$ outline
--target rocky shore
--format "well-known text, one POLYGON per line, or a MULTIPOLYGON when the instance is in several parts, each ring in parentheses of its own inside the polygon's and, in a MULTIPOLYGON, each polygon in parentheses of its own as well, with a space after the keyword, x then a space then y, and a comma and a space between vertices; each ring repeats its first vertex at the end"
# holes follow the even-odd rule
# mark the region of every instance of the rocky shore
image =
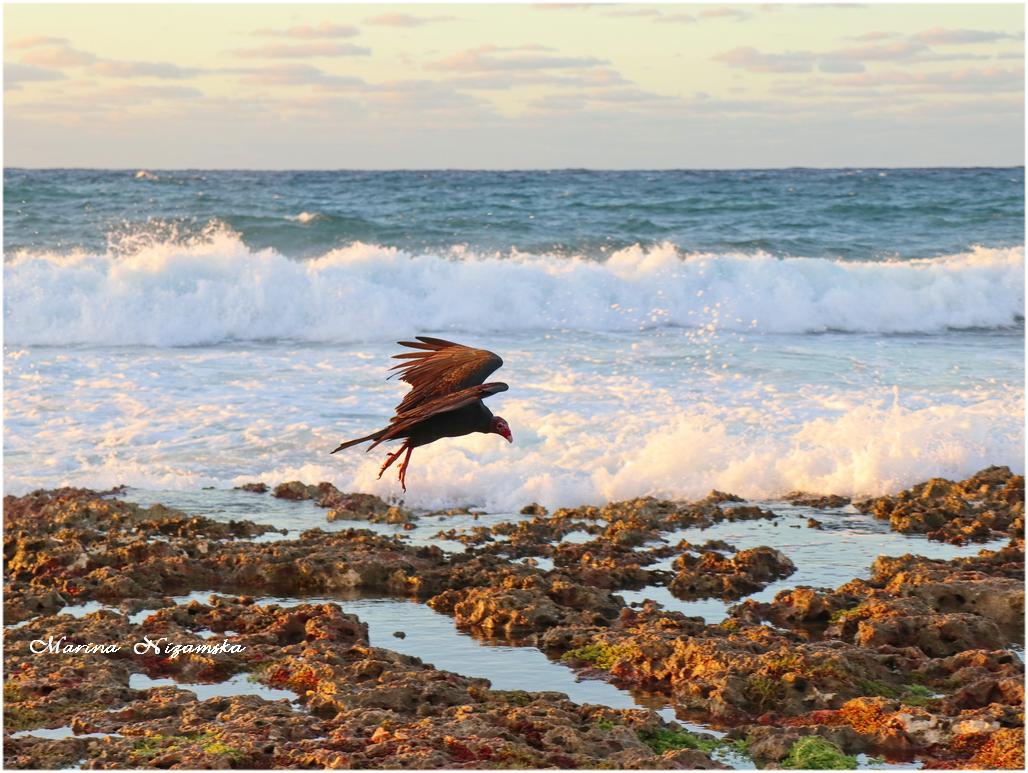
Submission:
MULTIPOLYGON (((646 499, 550 512, 531 504, 517 520, 439 532, 438 538, 463 542, 466 552, 451 553, 364 528, 312 529, 294 537, 250 521, 217 521, 157 505, 146 509, 119 499, 121 493, 63 489, 4 499, 4 763, 9 768, 625 768, 702 769, 749 763, 771 768, 851 768, 873 759, 922 762, 927 768, 1024 768, 1023 632, 1024 628, 1024 481, 1005 468, 989 468, 960 483, 935 479, 894 495, 852 505, 900 532, 958 545, 1004 539, 1004 546, 945 561, 910 554, 877 557, 868 575, 835 587, 793 587, 764 602, 744 597, 796 572, 795 561, 770 546, 741 549, 715 538, 698 544, 664 539, 675 530, 738 521, 772 522, 776 513, 717 491, 697 503, 646 499), (538 648, 563 668, 656 697, 712 732, 691 731, 651 710, 574 703, 563 693, 496 690, 487 680, 444 671, 409 655, 371 644, 367 622, 323 597, 391 596, 426 604, 478 639, 538 648), (679 599, 715 598, 735 602, 726 619, 713 625, 650 602, 629 606, 618 591, 660 586, 679 599), (204 598, 176 604, 174 597, 196 592, 204 598), (297 600, 290 605, 259 600, 270 596, 297 600), (210 697, 198 685, 218 687, 210 697)), ((273 489, 254 483, 246 495, 311 501, 325 509, 326 521, 395 525, 400 532, 427 517, 372 497, 293 481, 273 489)), ((821 509, 848 507, 848 499, 792 492, 786 499, 821 509)))

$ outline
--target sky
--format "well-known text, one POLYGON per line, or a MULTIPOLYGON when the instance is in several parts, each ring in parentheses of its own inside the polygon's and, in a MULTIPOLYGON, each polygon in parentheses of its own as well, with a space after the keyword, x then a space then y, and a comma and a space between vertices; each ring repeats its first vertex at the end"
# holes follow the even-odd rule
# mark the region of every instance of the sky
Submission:
POLYGON ((461 168, 684 168, 1019 165, 1024 163, 1024 8, 1021 4, 819 5, 467 5, 209 5, 6 5, 4 9, 4 164, 9 167, 332 169, 461 168))

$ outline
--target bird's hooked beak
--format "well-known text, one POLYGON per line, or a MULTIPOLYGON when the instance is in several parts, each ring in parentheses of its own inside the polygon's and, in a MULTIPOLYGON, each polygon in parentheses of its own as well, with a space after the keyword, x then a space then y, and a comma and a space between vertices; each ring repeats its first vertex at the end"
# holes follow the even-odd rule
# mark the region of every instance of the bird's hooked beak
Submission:
POLYGON ((495 417, 492 422, 491 431, 505 438, 509 443, 513 442, 512 434, 510 430, 509 426, 505 420, 499 417, 495 417))

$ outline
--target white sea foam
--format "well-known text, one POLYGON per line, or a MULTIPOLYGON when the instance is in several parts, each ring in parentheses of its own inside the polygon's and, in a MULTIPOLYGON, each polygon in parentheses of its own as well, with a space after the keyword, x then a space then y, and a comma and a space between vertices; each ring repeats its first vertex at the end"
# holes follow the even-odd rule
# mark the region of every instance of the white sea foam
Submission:
MULTIPOLYGON (((788 385, 797 345, 786 342, 773 359, 782 363, 778 372, 767 372, 760 351, 736 366, 745 376, 722 378, 707 369, 692 369, 677 355, 673 383, 659 373, 646 353, 623 349, 617 340, 588 344, 593 360, 576 366, 580 344, 561 338, 522 352, 518 343, 496 339, 492 343, 509 361, 500 374, 513 388, 488 402, 511 423, 515 444, 484 434, 443 441, 414 451, 406 502, 424 507, 475 504, 508 511, 535 500, 554 507, 647 495, 700 497, 713 487, 751 497, 775 496, 794 489, 857 495, 886 493, 939 474, 958 479, 992 463, 1024 471, 1023 390, 1017 380, 1016 337, 1010 335, 1004 353, 983 342, 977 353, 898 342, 882 348, 869 343, 852 357, 875 366, 831 372, 815 384, 788 385), (949 380, 926 389, 903 391, 874 383, 909 369, 915 382, 949 380), (951 371, 956 362, 975 370, 988 362, 1002 378, 967 389, 979 376, 951 371), (623 362, 630 374, 611 373, 623 362)), ((366 454, 358 447, 330 457, 337 443, 383 425, 404 386, 381 378, 390 347, 335 349, 286 345, 253 349, 137 350, 113 357, 107 350, 36 350, 6 362, 5 484, 11 493, 68 484, 102 488, 122 483, 150 489, 198 489, 205 486, 227 487, 258 479, 273 485, 285 480, 332 481, 342 489, 399 496, 395 467, 376 479, 387 448, 366 454)), ((812 343, 810 351, 828 350, 833 362, 846 362, 837 348, 854 349, 837 337, 812 343)), ((679 339, 679 352, 692 345, 679 339)), ((739 344, 738 358, 750 350, 739 344)))
POLYGON ((934 332, 954 328, 1010 326, 1024 313, 1024 246, 1001 249, 979 248, 964 254, 900 262, 858 262, 813 258, 779 258, 764 254, 682 254, 673 244, 623 249, 604 261, 530 254, 486 255, 455 250, 447 254, 409 253, 394 248, 357 243, 309 260, 293 260, 271 250, 251 251, 234 232, 221 228, 189 243, 166 241, 139 244, 127 253, 113 250, 105 254, 18 253, 5 264, 6 344, 199 345, 229 341, 284 339, 343 342, 381 339, 410 334, 412 321, 420 330, 502 332, 538 330, 626 331, 673 326, 798 333, 830 330, 887 333, 934 332))
MULTIPOLYGON (((495 436, 477 435, 447 441, 415 450, 408 479, 407 504, 432 507, 471 503, 508 511, 535 500, 551 507, 603 502, 645 495, 699 498, 715 487, 752 498, 774 497, 795 489, 853 495, 882 495, 937 475, 960 479, 991 463, 1005 463, 1023 473, 1020 398, 987 401, 972 407, 945 406, 916 409, 860 405, 836 416, 815 418, 772 433, 733 430, 721 411, 707 407, 679 410, 668 416, 648 410, 604 416, 599 422, 568 412, 543 412, 519 400, 501 407, 516 432, 513 447, 495 436)), ((7 487, 17 493, 40 485, 75 484, 100 488, 123 484, 152 489, 198 489, 203 486, 227 487, 258 479, 273 486, 285 480, 332 481, 342 489, 400 496, 394 469, 377 479, 385 451, 364 454, 359 448, 333 458, 326 453, 341 436, 329 427, 305 428, 284 433, 274 445, 249 449, 218 435, 208 438, 199 459, 174 458, 170 448, 123 447, 81 451, 68 459, 64 472, 45 465, 8 474, 7 487), (221 455, 250 472, 226 477, 205 462, 221 455)))
POLYGON ((5 265, 5 484, 12 493, 63 484, 188 489, 252 481, 330 480, 343 489, 397 495, 395 469, 376 479, 385 451, 328 454, 342 439, 367 433, 387 421, 404 385, 382 381, 394 340, 425 330, 496 349, 508 363, 498 375, 512 387, 489 404, 512 424, 515 444, 485 434, 445 441, 414 452, 407 503, 432 507, 471 503, 508 510, 535 500, 554 507, 644 495, 700 497, 713 487, 756 498, 798 489, 861 495, 888 492, 935 475, 960 478, 992 463, 1024 470, 1023 339, 1014 331, 922 336, 803 335, 808 332, 907 333, 1010 326, 1024 311, 1024 249, 980 249, 959 255, 903 262, 857 262, 735 254, 685 256, 673 245, 625 249, 601 261, 545 255, 420 254, 358 243, 304 262, 249 248, 226 228, 189 243, 132 236, 102 254, 17 254, 5 265), (278 344, 206 346, 269 339, 278 344), (151 343, 154 348, 96 348, 151 343))
MULTIPOLYGON (((504 414, 527 438, 527 447, 511 450, 495 437, 473 436, 453 444, 417 450, 418 484, 411 497, 431 504, 450 503, 469 497, 491 506, 513 508, 535 500, 554 506, 605 502, 647 494, 670 497, 701 497, 713 488, 731 491, 750 498, 773 497, 795 489, 856 495, 884 494, 936 475, 963 477, 986 465, 982 460, 1004 460, 1020 470, 1024 436, 1014 417, 1020 414, 1019 400, 991 401, 966 409, 949 406, 907 410, 899 407, 857 406, 837 416, 816 418, 773 433, 734 430, 722 411, 709 406, 675 411, 670 415, 648 411, 603 418, 618 428, 609 432, 579 417, 543 415, 522 404, 504 407, 504 414)), ((386 494, 396 491, 393 480, 376 481, 380 459, 364 460, 344 483, 356 489, 386 494)))

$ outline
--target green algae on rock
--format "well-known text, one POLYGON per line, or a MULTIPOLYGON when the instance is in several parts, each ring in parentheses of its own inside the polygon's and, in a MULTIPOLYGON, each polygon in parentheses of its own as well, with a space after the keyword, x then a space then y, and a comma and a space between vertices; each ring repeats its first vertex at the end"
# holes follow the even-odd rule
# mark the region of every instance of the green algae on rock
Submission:
POLYGON ((852 769, 857 768, 857 761, 855 757, 844 755, 836 745, 818 736, 811 736, 797 741, 791 748, 788 756, 781 763, 782 767, 787 769, 816 770, 852 769))

